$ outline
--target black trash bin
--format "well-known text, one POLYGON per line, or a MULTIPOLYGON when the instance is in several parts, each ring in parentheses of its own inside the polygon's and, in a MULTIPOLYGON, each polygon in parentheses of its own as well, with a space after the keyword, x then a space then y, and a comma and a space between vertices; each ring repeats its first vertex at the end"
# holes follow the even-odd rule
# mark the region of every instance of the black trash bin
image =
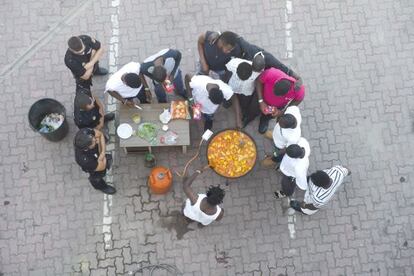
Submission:
POLYGON ((69 129, 68 124, 66 118, 66 110, 64 106, 59 102, 53 99, 49 98, 45 98, 40 100, 39 100, 32 105, 30 109, 28 114, 28 118, 31 128, 35 131, 39 133, 48 140, 56 142, 62 140, 67 134, 69 129), (50 114, 55 113, 62 114, 64 117, 63 123, 58 128, 51 132, 45 133, 39 132, 40 124, 43 119, 46 115, 50 114))

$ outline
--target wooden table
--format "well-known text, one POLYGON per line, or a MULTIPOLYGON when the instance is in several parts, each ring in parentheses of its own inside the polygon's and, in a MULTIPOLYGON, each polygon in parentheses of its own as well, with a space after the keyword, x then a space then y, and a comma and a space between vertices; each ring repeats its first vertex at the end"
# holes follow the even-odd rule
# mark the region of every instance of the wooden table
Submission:
POLYGON ((134 123, 132 120, 132 114, 138 113, 141 117, 141 123, 147 122, 156 124, 159 128, 156 140, 152 145, 147 141, 139 137, 134 135, 127 139, 120 138, 120 147, 124 148, 126 153, 134 151, 141 151, 144 149, 148 149, 150 153, 152 147, 177 146, 182 146, 183 153, 186 153, 187 147, 190 143, 190 135, 189 120, 171 120, 168 124, 169 130, 174 131, 178 136, 176 144, 173 145, 161 144, 160 139, 166 132, 162 130, 162 124, 159 119, 159 115, 163 112, 164 109, 170 107, 170 103, 166 103, 162 104, 141 104, 142 110, 135 108, 128 107, 124 105, 119 105, 119 124, 126 123, 130 124, 134 130, 137 130, 139 124, 134 123))

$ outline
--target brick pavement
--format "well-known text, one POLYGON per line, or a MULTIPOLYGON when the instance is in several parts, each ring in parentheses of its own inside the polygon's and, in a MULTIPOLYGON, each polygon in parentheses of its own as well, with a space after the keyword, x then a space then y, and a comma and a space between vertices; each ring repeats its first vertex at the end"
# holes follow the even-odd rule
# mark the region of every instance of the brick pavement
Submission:
MULTIPOLYGON (((73 80, 62 62, 67 37, 80 31, 92 34, 108 45, 111 34, 111 15, 114 11, 109 0, 102 0, 92 4, 69 24, 61 27, 60 31, 23 66, 3 81, 0 116, 7 119, 0 124, 1 166, 0 207, 0 275, 121 275, 142 265, 162 263, 174 264, 187 275, 413 275, 413 193, 410 187, 413 177, 413 78, 413 4, 409 1, 323 1, 293 2, 292 26, 293 58, 288 61, 304 78, 308 93, 303 106, 303 131, 312 146, 311 171, 341 162, 351 168, 353 173, 328 208, 311 217, 295 215, 295 239, 289 237, 287 201, 275 201, 271 193, 278 185, 278 177, 274 172, 256 167, 252 174, 225 187, 227 193, 224 204, 225 216, 221 222, 202 229, 195 226, 181 227, 179 213, 184 197, 178 178, 170 194, 163 196, 150 195, 145 184, 149 170, 143 167, 143 156, 119 153, 115 160, 114 181, 119 193, 112 198, 112 249, 106 249, 102 233, 103 195, 94 191, 74 161, 71 139, 76 129, 69 117, 71 132, 61 143, 50 143, 31 131, 27 124, 27 112, 32 102, 42 97, 53 97, 65 104, 70 117, 73 94, 73 80)), ((119 64, 141 59, 164 47, 175 47, 183 51, 183 71, 193 71, 196 56, 196 37, 203 31, 213 29, 232 29, 279 56, 285 54, 284 1, 209 1, 199 5, 194 1, 178 1, 178 7, 167 1, 146 2, 120 1, 119 20, 119 64)), ((0 64, 7 64, 33 42, 35 35, 39 35, 82 1, 43 2, 28 2, 19 6, 8 2, 1 12, 2 24, 8 28, 0 38, 7 48, 0 53, 0 64)), ((176 149, 156 151, 158 162, 180 170, 195 149, 191 148, 184 158, 176 149)), ((225 184, 223 179, 208 171, 194 182, 194 188, 202 190, 210 184, 225 184)), ((272 146, 256 134, 257 121, 246 129, 256 138, 261 158, 272 146)), ((226 110, 221 110, 214 128, 219 129, 233 123, 233 119, 226 110)), ((95 80, 94 91, 101 91, 105 78, 95 80)), ((198 142, 199 128, 192 125, 192 140, 198 142)), ((107 55, 102 63, 107 64, 107 55)))

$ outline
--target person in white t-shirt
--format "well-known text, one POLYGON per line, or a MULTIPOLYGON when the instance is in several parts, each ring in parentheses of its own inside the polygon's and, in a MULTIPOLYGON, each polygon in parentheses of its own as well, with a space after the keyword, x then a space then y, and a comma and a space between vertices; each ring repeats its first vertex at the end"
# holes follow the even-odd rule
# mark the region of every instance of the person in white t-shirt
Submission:
POLYGON ((125 104, 129 106, 135 106, 134 98, 139 98, 140 103, 150 103, 151 97, 146 88, 144 90, 143 81, 144 76, 140 73, 140 64, 136 62, 130 62, 122 67, 122 68, 113 74, 107 81, 105 91, 113 97, 125 104))
POLYGON ((232 58, 226 65, 227 70, 223 78, 224 81, 228 83, 235 93, 233 99, 236 110, 237 122, 238 127, 243 128, 257 116, 260 112, 257 97, 255 93, 255 81, 265 67, 265 62, 264 55, 260 52, 258 52, 251 61, 239 58, 232 58))
POLYGON ((316 171, 315 173, 311 174, 308 180, 308 188, 306 191, 303 203, 295 200, 290 200, 290 206, 297 211, 307 215, 311 215, 317 212, 321 208, 327 205, 343 182, 345 177, 351 174, 350 170, 348 168, 338 165, 337 165, 329 169, 316 171))
POLYGON ((212 79, 211 77, 203 75, 198 75, 192 76, 187 74, 185 77, 185 81, 190 103, 199 104, 201 105, 201 112, 205 121, 204 126, 204 130, 211 129, 213 125, 214 114, 218 108, 225 100, 229 100, 233 96, 233 92, 230 86, 229 86, 220 80, 212 79))
POLYGON ((294 192, 296 185, 302 190, 307 190, 307 173, 309 165, 310 146, 308 142, 305 138, 301 137, 297 144, 289 145, 286 149, 286 153, 284 156, 280 165, 280 170, 282 174, 282 191, 276 191, 275 194, 276 198, 282 198, 287 196, 291 196, 294 192))
POLYGON ((205 226, 210 224, 214 221, 221 220, 224 214, 224 210, 219 206, 223 201, 225 195, 225 191, 218 186, 210 186, 206 193, 207 194, 197 194, 192 190, 191 185, 197 176, 203 172, 203 168, 202 170, 198 170, 189 177, 185 178, 183 185, 183 189, 188 198, 186 199, 183 211, 184 216, 193 221, 198 222, 205 226))
POLYGON ((265 137, 273 140, 275 146, 275 150, 272 156, 267 156, 262 162, 262 166, 271 166, 281 162, 283 157, 285 153, 286 147, 292 144, 296 144, 301 137, 301 125, 302 119, 299 108, 298 106, 289 106, 281 117, 279 117, 278 121, 275 127, 272 132, 268 130, 265 134, 265 137))

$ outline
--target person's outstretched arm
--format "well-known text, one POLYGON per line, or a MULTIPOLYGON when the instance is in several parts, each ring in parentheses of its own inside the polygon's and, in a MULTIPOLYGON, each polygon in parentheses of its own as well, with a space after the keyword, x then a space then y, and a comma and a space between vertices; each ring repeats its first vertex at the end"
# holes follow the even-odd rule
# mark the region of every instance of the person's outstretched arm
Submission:
POLYGON ((197 45, 198 49, 201 66, 201 70, 203 74, 208 75, 209 71, 209 67, 205 57, 204 50, 205 37, 205 33, 204 33, 199 36, 197 45))
POLYGON ((196 202, 198 197, 199 196, 195 194, 191 187, 191 185, 197 176, 203 172, 199 170, 198 170, 191 175, 192 176, 186 177, 184 178, 183 183, 183 188, 184 192, 188 198, 189 198, 192 205, 194 205, 196 202))

